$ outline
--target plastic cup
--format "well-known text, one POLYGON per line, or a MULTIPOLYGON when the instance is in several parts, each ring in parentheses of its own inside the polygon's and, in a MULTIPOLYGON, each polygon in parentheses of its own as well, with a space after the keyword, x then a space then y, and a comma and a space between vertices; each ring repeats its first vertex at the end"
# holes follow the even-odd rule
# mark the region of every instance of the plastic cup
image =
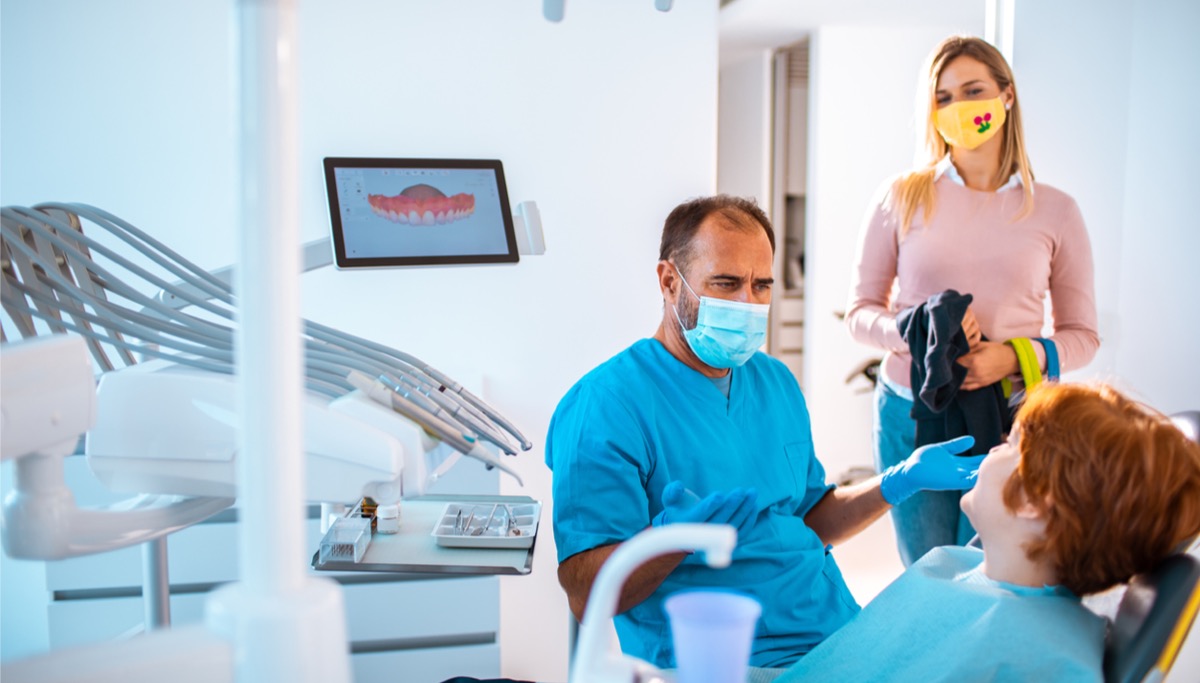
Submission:
POLYGON ((748 669, 751 646, 761 608, 758 600, 743 594, 718 591, 688 591, 669 596, 663 604, 670 621, 677 668, 676 677, 677 683, 745 683, 748 669))

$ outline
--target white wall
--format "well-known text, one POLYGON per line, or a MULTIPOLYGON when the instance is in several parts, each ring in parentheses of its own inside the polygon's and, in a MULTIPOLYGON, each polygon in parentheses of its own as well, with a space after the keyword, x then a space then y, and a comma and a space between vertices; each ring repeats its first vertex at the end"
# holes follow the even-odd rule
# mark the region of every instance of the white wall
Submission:
MULTIPOLYGON (((1120 328, 1115 350, 1117 371, 1137 393, 1163 411, 1200 410, 1200 364, 1192 360, 1200 327, 1196 297, 1200 292, 1200 232, 1193 199, 1196 188, 1196 161, 1200 156, 1200 128, 1182 124, 1172 113, 1200 110, 1200 95, 1194 87, 1177 87, 1178 82, 1196 83, 1195 66, 1200 63, 1200 4, 1189 0, 1161 0, 1134 4, 1132 52, 1132 80, 1127 100, 1129 121, 1126 161, 1118 307, 1120 328)), ((1200 672, 1200 647, 1190 670, 1200 672)))
POLYGON ((1064 190, 1078 201, 1092 242, 1096 276, 1096 295, 1102 344, 1089 367, 1070 376, 1075 379, 1098 377, 1120 380, 1115 358, 1127 324, 1118 308, 1121 283, 1121 253, 1125 230, 1125 192, 1132 52, 1133 3, 1129 0, 1101 0, 1089 3, 1087 12, 1080 12, 1079 3, 1018 3, 1015 13, 1013 65, 1024 118, 1030 159, 1037 180, 1064 190), (1070 32, 1050 28, 1070 25, 1070 32))
POLYGON ((872 465, 871 394, 855 392, 863 383, 845 384, 845 377, 866 359, 882 356, 877 350, 851 341, 844 323, 834 315, 846 309, 859 227, 875 192, 884 180, 912 166, 915 135, 913 124, 915 93, 921 64, 935 43, 954 32, 981 33, 984 16, 980 14, 976 25, 880 28, 853 26, 825 26, 814 32, 810 48, 807 224, 805 254, 805 324, 803 385, 811 415, 816 449, 831 478, 853 465, 872 465))
POLYGON ((1015 68, 1027 122, 1030 153, 1038 179, 1066 190, 1078 200, 1091 237, 1096 268, 1096 286, 1102 344, 1093 363, 1073 377, 1111 381, 1165 412, 1200 408, 1200 366, 1189 360, 1200 330, 1200 321, 1194 313, 1200 278, 1194 259, 1200 248, 1193 203, 1195 159, 1200 152, 1200 133, 1176 119, 1175 112, 1194 111, 1200 104, 1195 89, 1175 85, 1194 82, 1194 66, 1200 59, 1196 27, 1200 22, 1200 6, 1183 0, 1101 0, 1082 13, 1076 4, 1022 3, 1017 6, 1014 48, 1015 68), (1047 27, 1072 25, 1069 34, 1047 27))
MULTIPOLYGON (((404 349, 449 372, 482 378, 486 397, 534 440, 535 449, 515 460, 527 483, 523 492, 550 503, 550 477, 541 452, 551 411, 572 382, 598 363, 654 329, 661 311, 654 274, 661 221, 679 200, 713 192, 716 174, 717 2, 681 2, 669 13, 656 12, 650 0, 573 0, 561 25, 544 22, 536 0, 300 1, 303 239, 316 239, 329 231, 320 166, 324 155, 502 158, 512 201, 537 200, 544 222, 548 253, 515 266, 313 273, 302 280, 305 316, 404 349)), ((140 226, 207 268, 229 263, 236 253, 231 3, 118 0, 103 3, 5 0, 0 18, 3 54, 0 123, 0 203, 28 204, 51 199, 92 202, 140 226)), ((501 581, 502 673, 515 679, 566 680, 568 614, 558 582, 547 508, 532 575, 501 581)), ((5 577, 4 631, 23 627, 8 614, 10 585, 5 577)))

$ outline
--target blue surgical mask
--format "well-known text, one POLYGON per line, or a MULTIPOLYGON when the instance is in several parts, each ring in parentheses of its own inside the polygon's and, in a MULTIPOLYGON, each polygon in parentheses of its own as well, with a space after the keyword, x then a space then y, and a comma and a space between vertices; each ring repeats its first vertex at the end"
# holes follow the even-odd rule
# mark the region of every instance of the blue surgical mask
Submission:
POLYGON ((742 366, 765 343, 768 317, 769 305, 745 303, 704 296, 698 296, 676 268, 685 286, 699 301, 696 326, 689 330, 684 328, 677 309, 673 309, 687 343, 698 358, 711 367, 724 369, 742 366))

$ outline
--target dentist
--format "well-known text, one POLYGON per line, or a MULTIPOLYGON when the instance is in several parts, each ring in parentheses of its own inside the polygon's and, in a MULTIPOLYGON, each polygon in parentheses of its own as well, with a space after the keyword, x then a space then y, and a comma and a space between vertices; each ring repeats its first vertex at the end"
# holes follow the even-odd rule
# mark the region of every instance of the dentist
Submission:
POLYGON ((924 447, 879 476, 854 486, 836 487, 826 482, 824 469, 815 456, 807 407, 795 378, 782 363, 761 352, 771 297, 774 234, 768 218, 752 201, 723 195, 691 200, 675 208, 664 223, 657 274, 664 305, 662 322, 652 338, 640 340, 583 377, 562 399, 551 421, 545 457, 553 473, 554 533, 558 549, 559 577, 574 615, 581 620, 590 590, 602 564, 621 543, 648 527, 681 522, 730 524, 738 530, 738 542, 730 568, 714 569, 684 553, 666 554, 642 566, 628 580, 620 597, 616 627, 623 651, 664 668, 676 666, 662 600, 676 591, 697 587, 734 589, 755 596, 764 608, 750 656, 752 667, 786 668, 860 611, 828 549, 858 533, 890 508, 919 490, 962 490, 971 488, 981 457, 956 457, 971 446, 970 437, 924 447))

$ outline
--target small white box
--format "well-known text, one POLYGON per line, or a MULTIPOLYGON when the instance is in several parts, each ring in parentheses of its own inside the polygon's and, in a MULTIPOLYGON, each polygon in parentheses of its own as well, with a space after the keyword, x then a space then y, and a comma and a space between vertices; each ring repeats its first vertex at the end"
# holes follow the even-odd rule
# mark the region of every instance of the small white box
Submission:
POLYGON ((360 517, 342 517, 334 522, 320 542, 318 553, 318 561, 323 564, 331 561, 360 562, 371 541, 371 524, 369 519, 360 517))

